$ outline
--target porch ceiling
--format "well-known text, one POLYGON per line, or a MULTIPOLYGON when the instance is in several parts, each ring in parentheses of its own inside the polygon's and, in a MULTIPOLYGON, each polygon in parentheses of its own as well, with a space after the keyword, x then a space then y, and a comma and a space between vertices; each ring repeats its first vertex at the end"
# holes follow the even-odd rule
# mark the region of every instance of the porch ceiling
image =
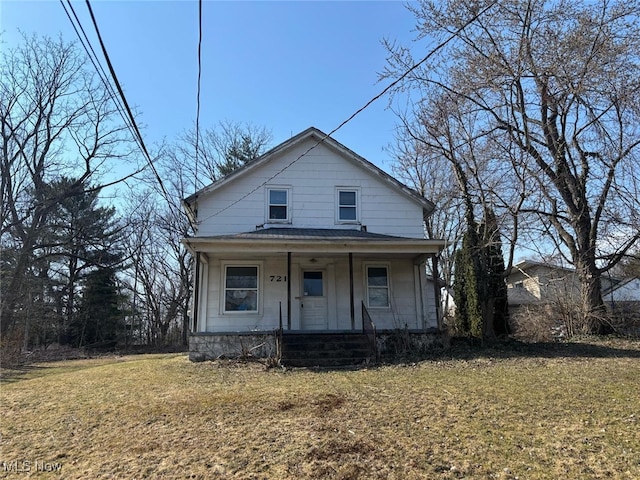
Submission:
POLYGON ((316 254, 349 253, 388 254, 437 254, 444 246, 444 240, 429 240, 390 236, 371 233, 359 230, 329 229, 270 228, 232 235, 186 238, 181 241, 193 252, 212 252, 221 253, 230 252, 273 253, 312 253, 316 254))

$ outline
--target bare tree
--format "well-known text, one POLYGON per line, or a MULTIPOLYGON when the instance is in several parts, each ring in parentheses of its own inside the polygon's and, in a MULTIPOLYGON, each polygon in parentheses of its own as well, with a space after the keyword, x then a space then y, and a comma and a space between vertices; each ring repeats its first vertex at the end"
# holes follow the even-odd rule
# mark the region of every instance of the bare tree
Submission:
MULTIPOLYGON (((494 139, 495 152, 508 152, 514 187, 525 198, 518 216, 520 229, 535 224, 576 269, 581 282, 584 330, 592 332, 604 331, 606 324, 599 277, 614 266, 640 241, 640 232, 634 228, 640 216, 640 199, 638 193, 640 130, 640 40, 639 3, 635 1, 601 1, 589 3, 571 0, 548 2, 537 0, 476 1, 458 0, 434 2, 424 0, 410 7, 416 16, 422 37, 452 39, 439 52, 409 75, 398 88, 413 88, 419 96, 428 89, 435 89, 454 104, 465 104, 464 118, 474 118, 483 134, 494 139), (465 26, 480 11, 484 13, 465 26)), ((414 62, 408 49, 388 44, 392 55, 385 75, 396 75, 414 62)), ((415 118, 420 118, 432 105, 419 102, 415 118)), ((484 136, 467 139, 477 146, 484 136)))
POLYGON ((193 259, 180 240, 194 234, 194 228, 179 202, 193 192, 194 184, 208 184, 257 157, 264 152, 271 137, 267 129, 227 122, 219 125, 218 129, 207 129, 198 143, 198 154, 200 166, 196 183, 195 153, 196 145, 194 132, 189 132, 173 144, 162 148, 158 155, 157 168, 163 181, 164 189, 160 188, 156 180, 150 177, 143 182, 149 187, 142 189, 138 187, 130 196, 128 217, 131 221, 128 249, 133 265, 129 270, 126 281, 136 308, 131 308, 141 320, 148 343, 159 345, 176 342, 178 336, 171 336, 172 331, 179 331, 182 343, 186 343, 187 339, 193 268, 193 259))
POLYGON ((3 50, 0 62, 0 193, 2 199, 0 213, 0 241, 3 251, 10 251, 13 261, 10 268, 3 272, 2 293, 0 312, 3 333, 14 326, 18 317, 20 299, 27 298, 26 274, 32 264, 45 228, 63 199, 83 194, 83 185, 88 185, 100 170, 111 166, 116 159, 130 154, 130 142, 125 140, 125 126, 115 121, 116 111, 109 95, 87 67, 86 60, 73 45, 62 41, 35 37, 25 38, 22 46, 3 50), (63 188, 49 188, 63 177, 72 178, 63 188))
POLYGON ((186 170, 194 188, 198 189, 219 179, 264 153, 272 140, 272 133, 264 127, 260 127, 247 123, 243 124, 231 121, 221 121, 215 127, 204 129, 200 132, 197 139, 195 129, 185 132, 166 152, 166 156, 171 157, 174 162, 180 161, 186 165, 186 170))

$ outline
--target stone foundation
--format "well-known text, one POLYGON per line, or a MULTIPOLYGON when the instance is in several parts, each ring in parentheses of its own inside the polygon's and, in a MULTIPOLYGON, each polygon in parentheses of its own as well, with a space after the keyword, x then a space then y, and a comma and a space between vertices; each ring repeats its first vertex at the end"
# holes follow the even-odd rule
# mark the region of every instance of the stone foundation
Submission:
POLYGON ((436 330, 427 332, 421 331, 399 330, 393 331, 388 331, 378 332, 376 337, 377 341, 378 352, 381 359, 391 360, 394 358, 410 356, 414 355, 418 356, 450 348, 450 339, 447 331, 440 331, 436 330))
POLYGON ((221 358, 275 358, 277 354, 276 338, 275 333, 202 333, 192 334, 189 339, 189 360, 196 362, 221 358))
MULTIPOLYGON (((191 334, 189 342, 189 360, 196 362, 226 358, 246 359, 251 358, 278 358, 278 351, 275 332, 266 333, 248 332, 246 333, 203 333, 191 334)), ((450 342, 448 331, 427 331, 393 330, 377 332, 377 345, 380 359, 390 361, 396 358, 401 358, 411 356, 418 356, 450 348, 450 342)))

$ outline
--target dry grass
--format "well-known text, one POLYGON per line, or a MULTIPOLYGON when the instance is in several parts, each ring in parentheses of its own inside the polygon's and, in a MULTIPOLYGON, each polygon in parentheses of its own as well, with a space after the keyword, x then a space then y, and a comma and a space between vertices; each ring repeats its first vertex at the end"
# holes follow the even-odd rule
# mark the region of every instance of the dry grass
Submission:
POLYGON ((0 407, 1 431, 0 476, 62 478, 329 479, 417 479, 478 478, 484 479, 595 478, 640 479, 640 344, 626 343, 594 346, 465 351, 419 363, 355 371, 264 370, 261 365, 213 362, 192 364, 182 355, 159 355, 67 361, 41 365, 3 380, 0 407), (35 469, 59 463, 59 473, 44 473, 35 469), (30 471, 19 474, 3 471, 26 465, 30 471))

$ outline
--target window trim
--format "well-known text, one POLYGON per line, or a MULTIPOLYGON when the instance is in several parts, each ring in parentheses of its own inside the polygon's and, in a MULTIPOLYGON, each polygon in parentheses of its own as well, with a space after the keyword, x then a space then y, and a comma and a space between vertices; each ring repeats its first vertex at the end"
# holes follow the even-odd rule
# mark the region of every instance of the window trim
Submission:
MULTIPOLYGON (((335 194, 335 219, 337 224, 360 224, 360 187, 336 187, 335 194), (351 192, 355 193, 355 205, 352 207, 355 208, 355 219, 342 219, 340 215, 340 210, 343 206, 340 202, 340 192, 351 192)), ((344 205, 344 207, 351 207, 351 205, 344 205)))
MULTIPOLYGON (((265 188, 265 223, 270 224, 276 224, 291 223, 291 198, 292 190, 291 186, 286 186, 270 185, 265 188), (286 219, 274 219, 270 218, 270 208, 272 205, 270 199, 270 195, 271 191, 285 191, 287 196, 286 210, 286 219)), ((281 204, 273 204, 273 206, 284 206, 281 204)))
POLYGON ((391 271, 390 264, 386 263, 364 263, 364 283, 367 309, 384 310, 389 310, 391 307, 391 271), (385 287, 379 286, 370 287, 369 282, 369 268, 384 268, 386 271, 386 275, 387 283, 385 287), (387 292, 387 305, 383 306, 371 306, 369 290, 371 288, 386 288, 387 292))
POLYGON ((263 285, 261 273, 263 266, 263 262, 237 261, 226 261, 221 263, 221 286, 220 291, 221 295, 220 308, 222 314, 227 315, 259 315, 262 311, 262 299, 263 285), (257 280, 255 291, 256 291, 256 310, 226 310, 226 302, 227 286, 226 288, 227 271, 228 267, 255 267, 257 280))

